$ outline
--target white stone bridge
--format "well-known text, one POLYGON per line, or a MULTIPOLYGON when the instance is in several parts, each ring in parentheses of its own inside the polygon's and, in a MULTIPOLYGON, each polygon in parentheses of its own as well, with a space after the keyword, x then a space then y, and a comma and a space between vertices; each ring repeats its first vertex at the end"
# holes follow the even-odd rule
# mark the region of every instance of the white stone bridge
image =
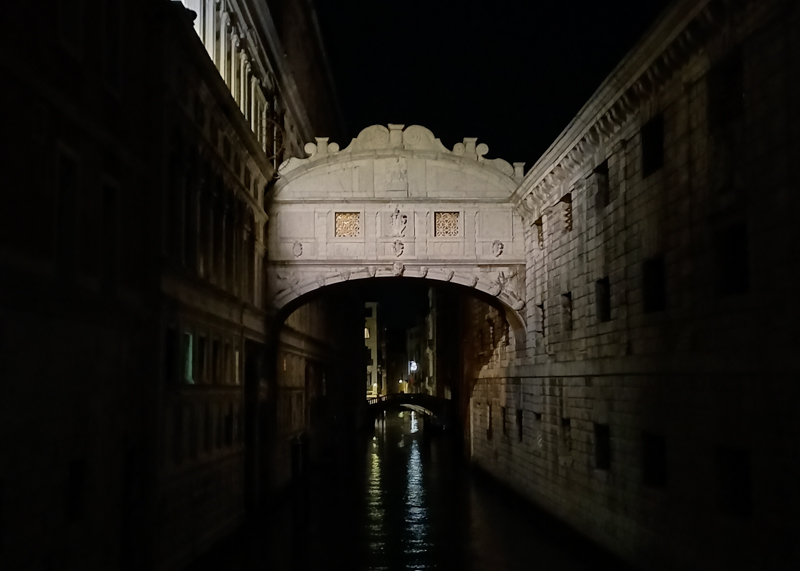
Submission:
POLYGON ((522 220, 510 200, 522 177, 523 162, 512 165, 501 159, 484 159, 489 147, 469 137, 449 150, 424 126, 388 125, 366 127, 344 150, 324 137, 306 145, 307 159, 290 159, 280 168, 280 176, 268 197, 270 222, 268 236, 269 297, 276 312, 303 295, 323 287, 353 280, 391 277, 418 278, 456 284, 497 297, 518 327, 523 321, 525 283, 525 257, 522 220))

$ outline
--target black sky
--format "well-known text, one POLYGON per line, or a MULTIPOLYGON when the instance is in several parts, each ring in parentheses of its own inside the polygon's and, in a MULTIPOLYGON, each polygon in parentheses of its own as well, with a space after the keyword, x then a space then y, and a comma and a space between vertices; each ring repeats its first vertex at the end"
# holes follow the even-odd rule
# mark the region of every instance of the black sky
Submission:
POLYGON ((530 1, 422 0, 314 0, 349 136, 372 124, 420 124, 432 130, 448 148, 468 135, 489 144, 489 157, 526 162, 526 170, 543 153, 610 72, 665 9, 669 0, 566 0, 559 2, 530 1))

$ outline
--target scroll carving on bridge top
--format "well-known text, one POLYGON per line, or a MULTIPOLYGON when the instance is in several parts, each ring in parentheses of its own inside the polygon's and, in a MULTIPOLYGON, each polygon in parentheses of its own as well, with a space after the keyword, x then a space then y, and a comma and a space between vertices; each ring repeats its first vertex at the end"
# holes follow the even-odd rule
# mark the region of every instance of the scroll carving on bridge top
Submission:
MULTIPOLYGON (((524 163, 514 163, 514 166, 502 159, 485 159, 490 149, 485 143, 477 143, 477 138, 467 137, 455 144, 451 151, 428 129, 419 125, 406 126, 390 123, 388 127, 381 125, 373 125, 366 128, 343 149, 326 137, 317 137, 315 142, 306 143, 304 150, 308 156, 307 158, 292 157, 283 163, 279 170, 281 174, 286 174, 300 166, 327 159, 367 152, 395 150, 409 152, 427 152, 457 158, 470 159, 490 167, 517 182, 522 180, 524 163)), ((403 161, 398 160, 397 165, 389 171, 388 183, 399 190, 406 182, 406 174, 403 161)))

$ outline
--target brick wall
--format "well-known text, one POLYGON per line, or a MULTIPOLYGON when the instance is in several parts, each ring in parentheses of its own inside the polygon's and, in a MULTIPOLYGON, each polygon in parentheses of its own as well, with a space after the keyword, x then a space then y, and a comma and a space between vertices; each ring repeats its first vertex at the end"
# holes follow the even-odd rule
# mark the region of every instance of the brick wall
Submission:
POLYGON ((496 311, 472 301, 465 312, 475 325, 465 330, 479 357, 465 366, 467 381, 475 383, 470 410, 472 460, 514 489, 632 563, 648 569, 786 568, 800 561, 794 535, 797 527, 791 514, 800 506, 794 488, 799 462, 792 450, 798 437, 791 406, 797 398, 796 330, 789 315, 797 315, 797 298, 789 293, 797 275, 798 237, 790 231, 798 189, 789 167, 799 158, 796 94, 800 88, 800 11, 781 3, 746 3, 726 13, 701 46, 606 139, 541 206, 528 231, 528 355, 494 344, 479 326, 496 311))

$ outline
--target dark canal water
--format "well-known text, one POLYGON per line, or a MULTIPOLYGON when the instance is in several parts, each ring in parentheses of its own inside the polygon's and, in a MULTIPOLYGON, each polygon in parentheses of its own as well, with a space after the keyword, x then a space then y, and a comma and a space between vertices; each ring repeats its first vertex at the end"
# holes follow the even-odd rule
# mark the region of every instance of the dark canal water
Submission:
POLYGON ((296 497, 302 500, 276 508, 262 520, 206 555, 190 571, 223 570, 237 571, 266 570, 290 571, 299 570, 461 570, 474 571, 623 569, 622 565, 543 514, 536 511, 487 480, 472 474, 459 459, 459 453, 444 434, 425 434, 424 423, 414 412, 390 413, 377 427, 374 435, 339 458, 335 465, 319 471, 296 497))

